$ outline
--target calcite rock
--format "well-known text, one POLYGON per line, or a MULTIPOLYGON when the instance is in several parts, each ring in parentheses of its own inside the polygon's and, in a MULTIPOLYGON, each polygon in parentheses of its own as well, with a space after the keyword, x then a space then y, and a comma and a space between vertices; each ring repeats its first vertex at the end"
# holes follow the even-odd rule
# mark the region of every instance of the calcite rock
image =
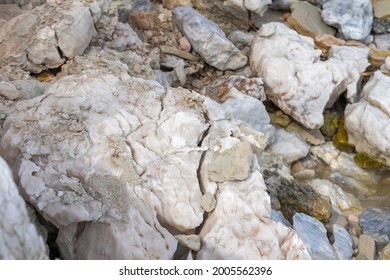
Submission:
POLYGON ((390 166, 390 159, 388 135, 390 134, 389 126, 390 120, 390 105, 388 97, 390 89, 390 77, 381 73, 380 71, 376 71, 369 81, 364 87, 359 102, 347 106, 345 112, 345 127, 348 133, 349 142, 354 145, 358 152, 365 152, 374 158, 383 159, 388 166, 390 166))
POLYGON ((45 69, 58 67, 64 63, 66 58, 71 58, 77 55, 81 55, 88 46, 92 38, 96 33, 93 20, 89 6, 78 2, 67 2, 60 6, 56 7, 48 4, 38 7, 15 18, 3 25, 0 31, 0 65, 10 64, 13 65, 19 65, 24 69, 31 72, 38 73, 45 69))
POLYGON ((343 227, 339 225, 335 224, 334 226, 333 224, 333 233, 335 241, 332 245, 338 260, 349 260, 352 258, 353 252, 353 244, 352 239, 347 230, 343 227))
POLYGON ((341 35, 345 39, 357 40, 360 41, 365 40, 371 31, 373 20, 373 12, 372 5, 370 0, 356 0, 352 1, 336 0, 328 0, 323 4, 322 17, 327 24, 337 27, 341 35))
POLYGON ((332 58, 324 62, 319 60, 321 54, 321 50, 314 50, 314 44, 312 39, 300 35, 283 24, 279 23, 270 23, 263 25, 252 42, 252 48, 250 62, 252 71, 258 76, 263 78, 264 82, 269 88, 267 95, 278 107, 309 129, 318 128, 322 126, 323 122, 323 111, 325 107, 331 106, 333 101, 345 90, 348 84, 348 70, 346 64, 338 59, 332 58))
POLYGON ((323 224, 317 220, 311 217, 301 213, 296 213, 293 218, 293 226, 297 233, 304 243, 308 250, 310 255, 313 260, 332 260, 336 259, 336 257, 332 247, 326 235, 326 230, 323 224))
POLYGON ((173 16, 175 24, 182 34, 186 36, 194 50, 209 64, 220 70, 225 70, 230 69, 234 70, 245 66, 248 60, 246 56, 241 53, 226 37, 223 31, 217 25, 200 14, 192 8, 187 6, 182 6, 173 10, 173 16))
POLYGON ((335 29, 325 24, 321 17, 321 10, 317 7, 305 1, 306 2, 299 1, 291 4, 291 9, 292 13, 288 20, 289 24, 298 32, 303 35, 313 37, 317 34, 326 34, 335 35, 336 31, 335 29))
POLYGON ((12 260, 18 259, 19 260, 47 259, 44 242, 38 234, 36 227, 30 222, 26 208, 25 202, 19 194, 19 192, 13 180, 13 177, 10 169, 5 161, 0 156, 0 213, 1 217, 0 226, 0 259, 5 260, 5 259, 12 260))

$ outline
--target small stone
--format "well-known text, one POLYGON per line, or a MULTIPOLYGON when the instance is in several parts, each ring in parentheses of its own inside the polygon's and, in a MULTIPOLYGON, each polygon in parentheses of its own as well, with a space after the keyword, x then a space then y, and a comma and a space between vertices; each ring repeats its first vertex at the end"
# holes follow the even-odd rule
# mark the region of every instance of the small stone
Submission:
POLYGON ((317 7, 307 2, 295 2, 291 4, 292 15, 288 19, 288 23, 299 33, 306 36, 313 37, 317 34, 326 34, 335 35, 336 31, 334 28, 327 25, 325 23, 321 17, 321 10, 317 7))
POLYGON ((349 222, 358 223, 359 221, 359 220, 358 216, 351 214, 349 215, 348 216, 348 220, 349 222))
POLYGON ((274 111, 276 112, 269 113, 270 119, 272 121, 270 121, 272 125, 277 125, 281 127, 287 127, 292 121, 290 117, 282 112, 283 111, 274 111))
POLYGON ((208 192, 207 192, 202 196, 201 201, 201 206, 204 211, 209 212, 213 211, 215 209, 216 205, 216 201, 215 197, 212 193, 208 192))
POLYGON ((353 242, 351 237, 345 228, 339 225, 335 224, 334 226, 333 224, 333 233, 335 241, 332 245, 335 251, 336 255, 339 260, 349 260, 352 258, 353 252, 353 242))
POLYGON ((306 169, 301 171, 300 171, 293 174, 294 178, 300 181, 302 181, 306 182, 310 180, 314 179, 314 178, 316 174, 314 170, 310 169, 306 169))
POLYGON ((325 143, 325 139, 323 135, 321 133, 319 129, 308 129, 301 126, 297 123, 293 122, 285 129, 289 132, 295 132, 299 134, 304 140, 310 144, 315 145, 320 145, 325 143))
POLYGON ((374 260, 375 252, 375 240, 368 235, 364 234, 359 237, 359 243, 357 259, 362 260, 374 260))
POLYGON ((359 238, 353 235, 350 236, 352 237, 354 252, 355 250, 357 254, 358 252, 358 250, 357 249, 359 245, 359 238))
POLYGON ((200 237, 197 235, 193 235, 193 234, 191 235, 175 235, 175 237, 179 242, 181 244, 185 246, 194 251, 199 251, 201 246, 201 244, 200 237))
POLYGON ((381 254, 381 260, 390 260, 390 243, 389 243, 382 249, 381 254))
POLYGON ((150 30, 157 29, 161 23, 159 18, 158 17, 158 13, 154 11, 149 11, 139 10, 141 11, 136 11, 128 15, 128 22, 131 27, 136 29, 145 30, 150 30))
POLYGON ((370 235, 377 242, 380 244, 385 244, 390 242, 390 210, 385 208, 386 209, 372 208, 368 208, 359 215, 359 222, 362 228, 364 234, 370 235))
POLYGON ((254 36, 253 34, 244 32, 242 31, 237 30, 232 32, 231 32, 228 37, 228 38, 237 48, 241 50, 248 46, 252 40, 254 36))
POLYGON ((162 0, 162 4, 168 9, 172 10, 177 7, 182 6, 192 6, 192 0, 162 0))
POLYGON ((191 45, 187 38, 185 37, 183 37, 179 39, 179 44, 181 49, 187 52, 190 52, 191 50, 191 45))
POLYGON ((327 137, 332 138, 336 133, 339 126, 339 117, 337 113, 336 112, 332 112, 326 111, 324 114, 324 123, 323 125, 320 129, 323 134, 327 137))
POLYGON ((11 83, 2 81, 1 83, 0 81, 0 97, 2 97, 8 100, 14 100, 20 97, 21 95, 20 91, 18 91, 16 87, 11 83))

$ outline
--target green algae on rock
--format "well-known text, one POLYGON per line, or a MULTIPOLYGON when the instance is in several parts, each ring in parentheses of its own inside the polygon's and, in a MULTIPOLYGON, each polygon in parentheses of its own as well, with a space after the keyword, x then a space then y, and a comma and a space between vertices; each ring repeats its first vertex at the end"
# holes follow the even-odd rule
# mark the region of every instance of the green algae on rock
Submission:
POLYGON ((324 123, 322 127, 320 129, 323 135, 327 137, 332 138, 336 133, 339 126, 339 117, 337 113, 335 112, 325 112, 324 117, 324 123))
POLYGON ((365 152, 360 152, 356 154, 354 158, 355 162, 362 168, 367 169, 374 169, 383 167, 384 160, 379 158, 373 157, 369 155, 365 152))
POLYGON ((348 143, 348 135, 346 129, 345 131, 344 122, 344 117, 341 117, 339 120, 339 125, 336 134, 332 137, 332 141, 335 147, 341 151, 346 152, 351 152, 354 150, 354 146, 348 143))

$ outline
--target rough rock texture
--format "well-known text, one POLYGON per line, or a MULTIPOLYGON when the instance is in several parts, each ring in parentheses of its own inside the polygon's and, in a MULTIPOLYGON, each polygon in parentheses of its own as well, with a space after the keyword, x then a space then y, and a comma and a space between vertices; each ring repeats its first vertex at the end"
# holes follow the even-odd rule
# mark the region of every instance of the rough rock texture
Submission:
POLYGON ((310 38, 302 36, 281 23, 268 23, 261 27, 252 43, 252 47, 250 61, 252 71, 258 76, 263 78, 264 82, 270 89, 266 92, 268 97, 281 109, 309 129, 318 128, 322 126, 323 122, 323 111, 326 106, 330 106, 347 87, 348 70, 345 63, 337 59, 332 58, 324 62, 319 60, 321 54, 321 50, 315 50, 313 40, 310 38))
POLYGON ((241 53, 226 37, 223 31, 219 27, 218 25, 204 17, 191 7, 183 6, 173 10, 173 16, 175 24, 182 34, 186 36, 194 50, 209 64, 220 70, 237 69, 245 66, 248 60, 246 56, 241 53))
POLYGON ((378 243, 385 244, 390 242, 390 209, 367 208, 366 210, 359 215, 359 223, 363 229, 363 233, 368 235, 375 239, 378 243))
POLYGON ((17 259, 22 260, 47 259, 44 242, 38 234, 36 227, 30 222, 26 208, 25 202, 19 194, 19 192, 13 180, 12 174, 6 162, 0 156, 0 215, 1 219, 0 224, 0 261, 5 259, 12 260, 17 259))
POLYGON ((89 6, 78 2, 68 1, 59 6, 47 4, 38 7, 14 18, 2 26, 0 30, 0 64, 20 65, 24 69, 31 72, 38 73, 45 69, 58 67, 64 63, 66 58, 71 58, 77 55, 81 55, 88 46, 92 38, 96 33, 94 25, 94 21, 89 6))
POLYGON ((353 252, 353 245, 351 236, 345 228, 339 225, 335 224, 334 226, 333 224, 333 233, 335 241, 332 245, 338 260, 349 260, 352 258, 353 252))
POLYGON ((373 4, 374 15, 373 30, 376 33, 389 33, 390 31, 390 2, 387 0, 375 0, 373 4))
POLYGON ((117 26, 116 27, 111 36, 112 36, 112 41, 107 43, 107 46, 118 51, 124 51, 128 49, 135 48, 141 48, 143 45, 142 41, 139 38, 136 32, 132 29, 130 25, 124 23, 118 22, 117 26))
POLYGON ((310 147, 300 136, 295 133, 286 132, 284 129, 277 129, 274 135, 274 140, 270 143, 269 150, 273 153, 277 154, 282 155, 284 159, 287 163, 291 163, 304 157, 308 154, 310 147))
POLYGON ((292 13, 288 20, 289 24, 298 32, 303 35, 313 37, 317 34, 328 34, 335 35, 336 31, 334 28, 327 25, 325 23, 321 17, 321 10, 317 7, 307 2, 300 1, 292 3, 291 8, 292 13))
POLYGON ((228 37, 229 40, 240 50, 249 45, 254 36, 252 33, 248 33, 238 30, 231 32, 228 37))
POLYGON ((327 24, 337 27, 342 37, 349 40, 363 40, 370 34, 373 21, 373 12, 372 5, 370 0, 356 0, 352 1, 338 0, 328 0, 323 4, 322 17, 327 24))
POLYGON ((326 235, 326 230, 323 224, 317 220, 311 217, 301 213, 296 213, 293 218, 293 226, 297 233, 304 243, 308 250, 310 255, 313 260, 332 260, 336 259, 336 257, 332 247, 329 243, 329 241, 326 235))
POLYGON ((378 49, 386 50, 390 50, 390 33, 385 34, 375 35, 374 38, 375 44, 378 49))
POLYGON ((356 258, 359 260, 373 260, 375 256, 375 240, 368 235, 364 234, 359 237, 359 239, 358 254, 356 258))
POLYGON ((388 166, 390 166, 390 143, 388 140, 390 133, 390 104, 388 96, 390 93, 390 77, 381 73, 380 71, 376 71, 372 77, 363 88, 359 102, 347 106, 345 110, 345 128, 348 133, 349 143, 353 144, 358 152, 364 152, 373 157, 383 159, 388 166))
POLYGON ((290 9, 291 4, 295 2, 297 2, 300 0, 274 0, 270 6, 270 8, 278 10, 279 9, 283 10, 287 10, 290 9))

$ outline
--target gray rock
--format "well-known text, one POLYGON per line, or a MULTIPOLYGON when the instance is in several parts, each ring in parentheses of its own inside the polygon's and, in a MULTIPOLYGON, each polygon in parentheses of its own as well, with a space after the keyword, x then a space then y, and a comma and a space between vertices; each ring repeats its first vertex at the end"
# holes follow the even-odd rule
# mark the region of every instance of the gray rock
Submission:
POLYGON ((375 255, 375 241, 368 235, 364 234, 359 237, 359 239, 358 254, 356 258, 360 260, 373 260, 375 255))
POLYGON ((49 87, 49 85, 35 80, 15 80, 17 81, 12 81, 12 83, 17 89, 20 93, 21 95, 21 99, 26 100, 34 98, 43 94, 49 87))
POLYGON ((390 243, 390 209, 367 208, 364 212, 359 215, 359 222, 362 228, 364 234, 368 235, 375 239, 379 243, 390 243))
POLYGON ((118 20, 123 23, 127 22, 128 15, 131 13, 142 10, 150 10, 151 6, 150 4, 150 0, 121 0, 121 2, 125 5, 118 7, 118 20))
POLYGON ((239 30, 238 30, 231 32, 228 37, 228 38, 237 48, 241 50, 242 49, 248 45, 249 45, 252 40, 254 36, 253 34, 244 32, 239 30))
POLYGON ((112 41, 107 43, 107 47, 111 48, 118 51, 124 51, 129 49, 130 48, 139 48, 143 46, 143 42, 140 39, 137 34, 131 27, 129 24, 118 22, 117 26, 116 27, 111 36, 112 36, 112 41))
POLYGON ((353 244, 352 239, 347 230, 343 227, 339 225, 335 224, 333 226, 333 233, 335 241, 332 246, 333 246, 336 255, 339 260, 349 260, 352 258, 353 250, 353 244))
POLYGON ((21 94, 20 93, 12 83, 3 81, 1 82, 0 83, 0 97, 4 98, 7 100, 13 100, 19 98, 21 94))
POLYGON ((338 0, 328 0, 323 4, 322 17, 327 24, 337 27, 341 35, 344 39, 348 39, 362 41, 370 34, 373 21, 373 12, 372 5, 370 0, 356 0, 352 1, 338 0))
POLYGON ((280 10, 285 10, 289 9, 292 3, 300 1, 298 0, 274 0, 270 6, 271 9, 280 10))
POLYGON ((285 225, 287 227, 293 228, 290 222, 284 217, 282 212, 272 209, 271 212, 271 219, 275 221, 285 225))
POLYGON ((16 260, 47 259, 44 243, 42 239, 38 234, 36 227, 30 222, 24 201, 20 195, 16 185, 15 185, 11 171, 6 162, 0 156, 0 218, 0 259, 16 260))
POLYGON ((390 260, 390 243, 389 243, 382 249, 381 254, 381 259, 384 260, 390 260))
POLYGON ((299 237, 303 242, 308 250, 310 255, 313 260, 335 260, 336 257, 331 245, 330 245, 326 235, 326 230, 323 224, 314 218, 309 216, 302 213, 296 213, 293 218, 293 226, 299 237))
POLYGON ((390 21, 386 19, 382 19, 374 18, 373 23, 373 30, 376 34, 380 34, 389 33, 390 31, 390 21))
POLYGON ((378 49, 389 50, 390 50, 390 34, 382 34, 380 35, 375 35, 374 38, 375 45, 376 45, 378 49))
POLYGON ((223 31, 219 27, 218 25, 204 17, 191 7, 185 6, 174 8, 173 13, 174 22, 176 26, 180 31, 188 40, 195 51, 209 64, 220 70, 225 70, 230 69, 234 70, 245 66, 249 59, 239 51, 226 37, 223 31))
POLYGON ((386 33, 390 32, 390 2, 387 0, 376 0, 373 4, 374 16, 373 31, 378 34, 382 33, 386 33))

